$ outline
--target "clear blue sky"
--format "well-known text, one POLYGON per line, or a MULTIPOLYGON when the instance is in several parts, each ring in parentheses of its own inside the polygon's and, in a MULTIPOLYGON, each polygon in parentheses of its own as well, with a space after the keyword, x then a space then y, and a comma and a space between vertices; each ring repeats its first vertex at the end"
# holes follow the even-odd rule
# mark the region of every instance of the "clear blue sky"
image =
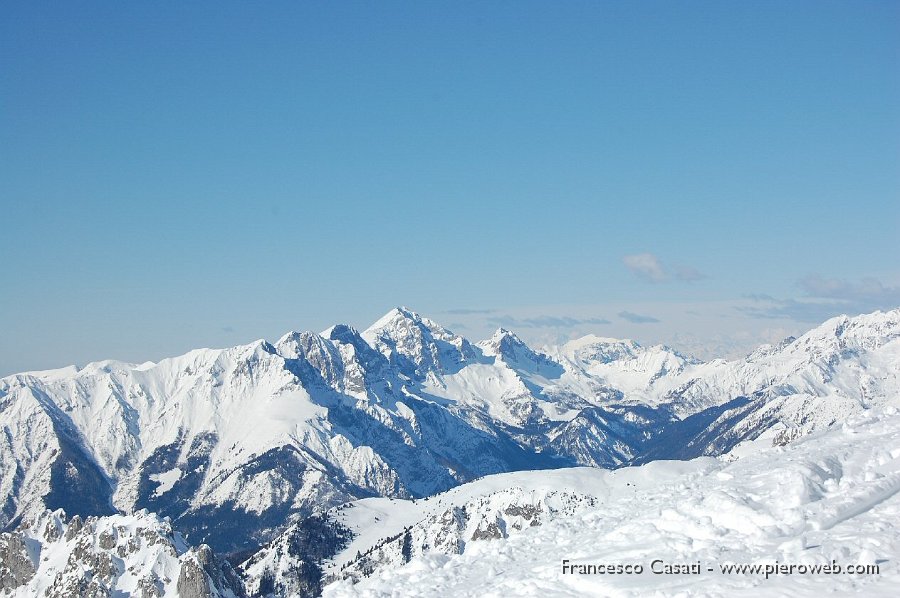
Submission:
POLYGON ((670 341, 690 335, 749 345, 758 327, 774 337, 839 311, 863 311, 900 303, 900 2, 591 2, 182 3, 6 2, 0 8, 0 269, 0 374, 109 357, 142 362, 201 346, 224 346, 341 321, 364 327, 395 304, 405 304, 476 337, 497 323, 521 324, 523 336, 539 340, 588 332, 670 341), (721 319, 691 322, 691 312, 721 319))

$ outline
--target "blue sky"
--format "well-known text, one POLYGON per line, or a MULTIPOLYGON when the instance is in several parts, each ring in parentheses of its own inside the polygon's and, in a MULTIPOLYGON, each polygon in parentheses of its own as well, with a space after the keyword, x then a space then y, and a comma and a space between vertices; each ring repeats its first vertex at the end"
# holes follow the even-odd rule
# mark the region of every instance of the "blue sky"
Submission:
POLYGON ((900 306, 900 3, 818 2, 621 2, 197 3, 4 3, 0 11, 0 184, 3 292, 0 296, 0 374, 107 358, 144 361, 202 346, 227 346, 296 329, 321 329, 337 321, 364 327, 394 305, 404 304, 476 338, 503 322, 537 343, 590 333, 672 343, 699 352, 730 353, 809 327, 826 316, 900 306))

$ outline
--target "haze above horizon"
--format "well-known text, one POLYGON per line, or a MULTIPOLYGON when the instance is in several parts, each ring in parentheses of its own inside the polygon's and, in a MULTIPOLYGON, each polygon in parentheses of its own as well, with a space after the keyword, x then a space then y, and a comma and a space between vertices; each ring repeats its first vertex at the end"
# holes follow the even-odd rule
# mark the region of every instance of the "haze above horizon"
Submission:
POLYGON ((704 357, 735 354, 810 328, 830 316, 900 307, 900 4, 894 2, 620 3, 209 3, 174 5, 85 2, 51 5, 9 2, 0 11, 0 189, 4 291, 0 297, 0 375, 102 359, 153 360, 203 346, 222 347, 345 321, 362 329, 394 305, 406 305, 475 341, 502 325, 535 345, 592 333, 667 344, 704 357))

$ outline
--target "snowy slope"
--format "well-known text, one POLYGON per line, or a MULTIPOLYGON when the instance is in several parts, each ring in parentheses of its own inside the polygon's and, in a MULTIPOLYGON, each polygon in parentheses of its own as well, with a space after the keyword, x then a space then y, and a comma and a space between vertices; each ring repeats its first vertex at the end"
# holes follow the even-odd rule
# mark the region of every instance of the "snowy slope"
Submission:
MULTIPOLYGON (((1 448, 4 483, 19 475, 21 486, 11 481, 6 494, 8 506, 17 496, 26 499, 8 518, 35 515, 45 506, 85 514, 103 514, 118 509, 149 508, 175 517, 208 505, 227 505, 256 516, 290 501, 288 507, 348 498, 346 489, 326 475, 318 461, 301 452, 285 452, 280 447, 293 445, 290 439, 302 435, 308 444, 342 448, 320 424, 324 410, 315 404, 268 343, 260 343, 221 351, 201 350, 157 364, 138 367, 111 362, 92 364, 67 376, 23 375, 5 379, 0 387, 6 408, 0 414, 4 429, 11 430, 1 448), (266 464, 273 451, 281 451, 279 469, 266 464), (32 484, 33 492, 22 492, 32 484)), ((346 446, 341 457, 353 458, 352 447, 346 446)))
POLYGON ((770 595, 817 596, 824 592, 837 595, 894 596, 900 579, 900 416, 895 406, 874 409, 852 416, 840 426, 811 434, 787 446, 772 446, 770 437, 717 459, 703 458, 685 462, 658 461, 644 466, 615 470, 559 470, 550 475, 525 472, 495 477, 502 487, 527 485, 532 477, 547 477, 548 487, 594 497, 594 503, 504 538, 469 541, 460 555, 436 548, 414 556, 407 562, 379 567, 355 584, 351 576, 325 587, 326 598, 357 596, 696 596, 770 595), (641 574, 564 573, 563 562, 572 565, 641 565, 641 574), (723 573, 719 566, 730 564, 769 565, 795 565, 794 574, 723 573), (877 565, 879 573, 803 573, 795 567, 834 564, 844 567, 877 565), (685 573, 657 574, 652 572, 673 565, 688 566, 685 573), (689 567, 699 563, 696 574, 689 567))
POLYGON ((401 566, 413 556, 437 550, 449 554, 461 553, 469 542, 508 536, 596 504, 594 496, 602 494, 602 471, 595 469, 562 469, 542 472, 521 472, 488 476, 425 499, 368 498, 348 503, 298 523, 239 567, 252 594, 270 595, 260 589, 265 578, 277 579, 271 595, 293 595, 312 585, 309 576, 313 562, 325 582, 342 578, 360 579, 373 570, 384 570, 401 566), (313 536, 316 541, 304 544, 299 538, 313 536), (579 491, 566 490, 578 485, 579 491))

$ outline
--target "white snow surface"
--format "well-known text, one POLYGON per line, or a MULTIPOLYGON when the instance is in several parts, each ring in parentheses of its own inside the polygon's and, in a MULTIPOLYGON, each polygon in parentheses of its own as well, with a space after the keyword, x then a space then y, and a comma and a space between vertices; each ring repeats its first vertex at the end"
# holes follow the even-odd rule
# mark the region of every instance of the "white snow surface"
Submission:
POLYGON ((597 498, 595 503, 500 539, 470 541, 460 555, 431 550, 405 563, 382 567, 356 585, 348 578, 325 587, 324 598, 400 596, 407 597, 618 596, 809 596, 832 595, 895 596, 900 582, 900 401, 894 397, 887 405, 849 416, 843 424, 810 434, 785 446, 773 446, 769 438, 755 440, 719 458, 702 458, 683 462, 663 461, 612 471, 585 468, 493 475, 415 504, 385 499, 359 500, 344 519, 351 526, 366 530, 335 562, 381 535, 391 535, 446 504, 465 502, 504 489, 568 491, 597 498), (812 566, 829 564, 878 566, 878 573, 757 574, 722 573, 721 564, 812 566), (563 559, 574 565, 642 564, 643 574, 583 574, 562 572, 563 559), (652 574, 651 562, 658 559, 657 566, 700 563, 698 574, 652 574))
POLYGON ((358 551, 364 552, 387 538, 398 534, 408 527, 437 520, 452 507, 464 507, 470 512, 463 536, 470 537, 484 519, 478 511, 491 511, 501 507, 543 504, 555 511, 565 511, 572 500, 572 491, 579 496, 597 496, 603 493, 605 472, 594 468, 570 468, 535 472, 521 472, 491 475, 426 499, 412 500, 385 498, 372 498, 355 501, 333 510, 335 520, 354 532, 354 540, 324 564, 326 573, 337 574, 343 566, 351 562, 358 551))
POLYGON ((182 476, 182 470, 176 467, 166 472, 159 474, 153 474, 149 476, 150 480, 160 483, 159 485, 154 491, 154 496, 159 496, 171 490, 174 485, 182 476))

